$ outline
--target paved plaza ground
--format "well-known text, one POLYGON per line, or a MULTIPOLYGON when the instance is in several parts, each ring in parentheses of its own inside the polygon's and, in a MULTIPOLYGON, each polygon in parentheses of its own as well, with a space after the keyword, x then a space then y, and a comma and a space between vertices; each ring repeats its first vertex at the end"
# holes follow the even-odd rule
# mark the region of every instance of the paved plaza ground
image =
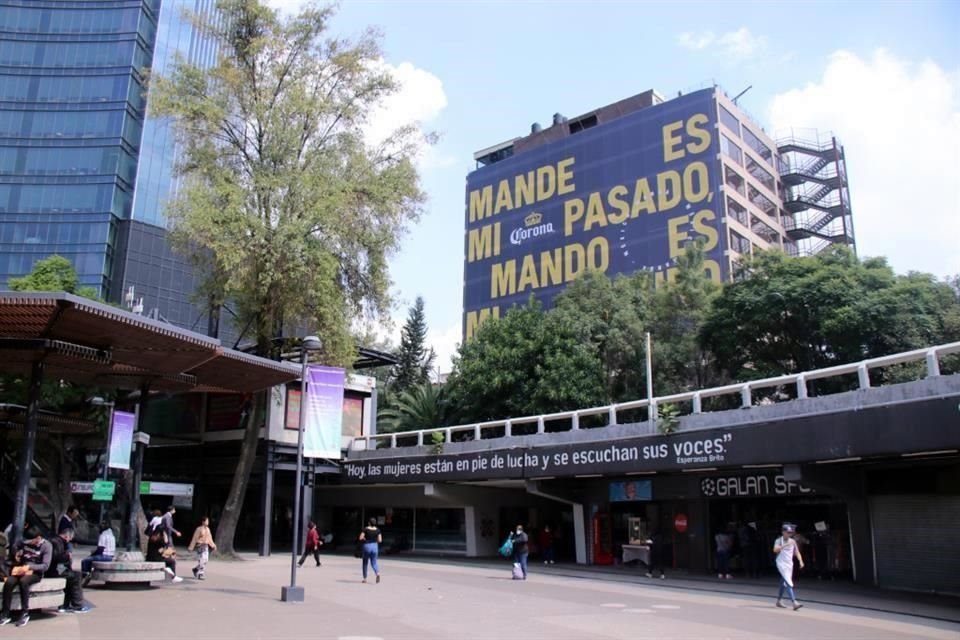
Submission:
POLYGON ((211 561, 206 582, 199 582, 190 577, 190 563, 183 556, 179 568, 186 581, 145 590, 87 588, 86 597, 97 608, 85 615, 36 615, 26 628, 0 627, 0 637, 94 639, 177 637, 204 639, 302 638, 348 640, 398 639, 409 640, 491 639, 528 640, 679 638, 755 640, 765 638, 917 639, 960 639, 960 611, 950 599, 928 599, 849 588, 810 588, 799 592, 810 597, 807 606, 798 612, 774 608, 775 581, 717 584, 706 580, 678 579, 650 581, 628 573, 603 573, 571 567, 532 565, 528 582, 511 581, 508 564, 386 558, 382 560, 383 583, 360 584, 360 560, 342 556, 323 556, 323 566, 315 569, 311 560, 299 572, 299 583, 306 587, 306 603, 294 604, 279 602, 280 588, 289 581, 289 556, 276 555, 239 562, 211 561), (891 609, 930 617, 891 613, 891 609), (844 604, 825 604, 833 599, 844 604))

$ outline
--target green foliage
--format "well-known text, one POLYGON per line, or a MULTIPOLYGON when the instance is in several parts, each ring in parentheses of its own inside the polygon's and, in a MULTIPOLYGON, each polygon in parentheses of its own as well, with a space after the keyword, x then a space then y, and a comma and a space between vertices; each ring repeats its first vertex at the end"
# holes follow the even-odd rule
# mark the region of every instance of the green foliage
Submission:
POLYGON ((715 380, 711 373, 712 358, 708 351, 704 349, 699 339, 700 332, 707 320, 713 300, 721 288, 705 273, 703 243, 687 243, 684 253, 678 259, 675 281, 658 288, 653 301, 654 315, 652 326, 653 341, 655 394, 662 395, 680 392, 712 385, 715 380))
POLYGON ((960 339, 960 303, 956 290, 926 274, 896 275, 882 258, 860 260, 842 246, 813 257, 791 258, 777 252, 761 253, 744 263, 735 283, 727 285, 715 302, 702 332, 702 344, 713 353, 719 365, 735 379, 751 379, 825 367, 960 339))
POLYGON ((538 303, 532 301, 525 306, 511 308, 501 320, 484 322, 472 340, 461 346, 450 380, 451 399, 465 422, 478 422, 512 416, 530 415, 599 404, 605 400, 607 388, 601 364, 592 345, 584 341, 568 314, 545 314, 538 303))
POLYGON ((243 326, 249 323, 256 335, 258 353, 269 353, 272 338, 282 326, 306 326, 324 339, 323 361, 349 365, 355 349, 350 330, 353 317, 384 315, 389 307, 387 262, 406 226, 418 218, 423 198, 413 160, 423 138, 413 127, 402 128, 381 143, 370 145, 363 136, 372 111, 397 88, 391 76, 382 70, 380 47, 372 31, 353 41, 331 37, 328 32, 332 9, 309 5, 294 16, 282 15, 256 0, 222 0, 223 20, 193 16, 199 28, 218 42, 221 54, 215 67, 204 69, 180 58, 167 76, 151 78, 150 102, 153 115, 170 118, 180 143, 182 187, 166 211, 178 248, 194 256, 206 278, 205 298, 234 300, 243 326))
POLYGON ((445 386, 433 385, 428 382, 407 390, 395 396, 391 406, 381 411, 378 418, 378 432, 383 433, 429 429, 447 426, 451 423, 452 413, 445 386))
POLYGON ((79 279, 73 264, 65 257, 54 254, 36 262, 29 274, 9 280, 10 290, 22 292, 52 292, 61 291, 96 300, 98 296, 95 288, 79 286, 79 279))
POLYGON ((439 455, 443 453, 445 441, 445 434, 441 432, 433 432, 431 435, 431 453, 435 455, 439 455))
POLYGON ((390 391, 401 394, 429 382, 431 370, 436 356, 432 348, 428 348, 426 341, 428 331, 424 311, 424 299, 418 295, 414 306, 410 309, 407 320, 402 330, 400 347, 397 354, 399 361, 394 369, 390 391))
POLYGON ((649 329, 653 291, 652 279, 646 273, 610 278, 599 272, 589 272, 572 283, 556 299, 554 309, 549 312, 554 321, 571 327, 578 341, 591 347, 598 358, 606 388, 604 401, 611 402, 637 397, 645 392, 645 334, 649 329))
POLYGON ((666 404, 658 407, 657 428, 661 434, 670 434, 676 432, 679 427, 680 419, 680 410, 678 406, 674 404, 666 404))

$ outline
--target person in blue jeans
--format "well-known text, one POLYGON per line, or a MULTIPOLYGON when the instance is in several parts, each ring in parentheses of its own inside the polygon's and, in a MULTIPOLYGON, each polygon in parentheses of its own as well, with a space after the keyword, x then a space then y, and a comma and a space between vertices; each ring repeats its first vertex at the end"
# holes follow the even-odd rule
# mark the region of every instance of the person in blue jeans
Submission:
POLYGON ((360 534, 358 539, 362 547, 362 569, 363 583, 367 583, 368 565, 371 566, 376 577, 376 583, 380 583, 381 579, 378 563, 379 550, 379 546, 382 542, 382 533, 379 529, 375 518, 370 518, 367 525, 360 534))
POLYGON ((83 582, 83 586, 87 586, 91 580, 92 576, 93 563, 98 561, 107 562, 112 561, 115 554, 116 546, 116 539, 109 523, 105 522, 100 524, 100 533, 97 547, 91 555, 81 561, 81 573, 83 582))
POLYGON ((515 532, 511 535, 511 540, 513 544, 513 562, 519 564, 522 570, 523 580, 527 580, 528 558, 528 545, 529 539, 527 534, 525 533, 522 525, 517 525, 515 532))

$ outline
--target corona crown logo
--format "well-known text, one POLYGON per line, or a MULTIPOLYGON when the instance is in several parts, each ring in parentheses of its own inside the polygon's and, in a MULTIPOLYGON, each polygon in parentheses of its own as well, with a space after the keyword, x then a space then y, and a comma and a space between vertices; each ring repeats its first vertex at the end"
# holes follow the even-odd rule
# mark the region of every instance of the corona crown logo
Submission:
POLYGON ((524 223, 526 227, 532 227, 541 224, 543 217, 541 213, 537 212, 533 212, 524 217, 524 223))

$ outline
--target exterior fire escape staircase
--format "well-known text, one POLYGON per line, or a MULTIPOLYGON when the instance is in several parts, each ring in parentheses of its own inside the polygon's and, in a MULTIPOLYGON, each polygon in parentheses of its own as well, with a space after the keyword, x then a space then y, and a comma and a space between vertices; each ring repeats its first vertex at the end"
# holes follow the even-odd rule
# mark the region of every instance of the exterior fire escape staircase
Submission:
POLYGON ((784 204, 790 215, 784 219, 788 237, 797 244, 799 253, 806 255, 816 254, 834 244, 842 244, 855 248, 844 153, 843 148, 835 138, 831 137, 827 143, 806 141, 794 138, 779 141, 778 149, 782 160, 781 179, 785 188, 784 204))

